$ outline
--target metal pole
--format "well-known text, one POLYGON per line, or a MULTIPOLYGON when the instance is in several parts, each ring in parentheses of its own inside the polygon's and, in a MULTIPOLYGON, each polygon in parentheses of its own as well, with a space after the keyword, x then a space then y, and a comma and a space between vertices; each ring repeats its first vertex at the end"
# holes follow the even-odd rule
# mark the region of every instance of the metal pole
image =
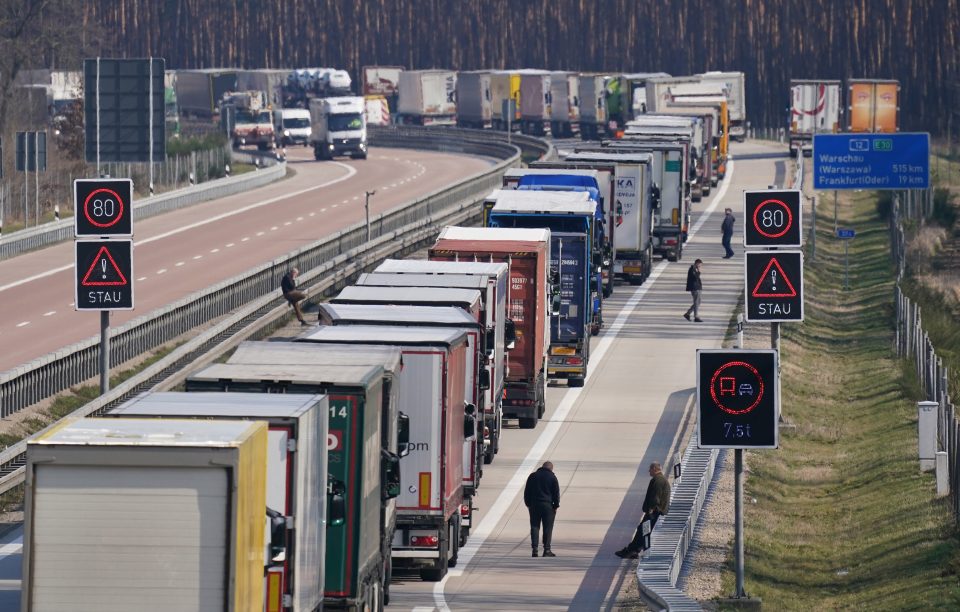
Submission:
POLYGON ((152 57, 148 58, 149 66, 149 144, 149 178, 148 191, 150 196, 154 196, 154 124, 154 90, 153 92, 154 83, 153 66, 152 57))
POLYGON ((811 260, 815 262, 816 256, 816 227, 817 217, 816 206, 817 200, 816 196, 811 197, 812 207, 812 216, 811 239, 811 260))
POLYGON ((368 243, 371 239, 370 209, 369 208, 370 197, 376 194, 376 190, 371 191, 365 191, 365 207, 366 229, 366 240, 368 243))
POLYGON ((100 389, 101 395, 105 395, 109 390, 110 386, 109 371, 110 366, 109 335, 109 325, 110 311, 104 310, 100 312, 100 389))
POLYGON ((34 132, 35 171, 35 216, 36 224, 40 225, 39 195, 39 174, 40 170, 39 165, 39 132, 34 132))
POLYGON ((29 226, 29 216, 28 201, 29 203, 28 190, 29 183, 28 176, 28 166, 27 145, 28 139, 27 132, 24 132, 23 155, 24 181, 24 226, 25 228, 29 226))
POLYGON ((835 235, 838 228, 838 191, 834 189, 834 233, 835 235))
POLYGON ((735 598, 746 598, 744 587, 744 540, 743 527, 744 521, 743 498, 743 449, 737 448, 735 452, 735 559, 736 583, 735 598))
POLYGON ((738 313, 737 318, 737 348, 740 349, 744 348, 744 335, 743 326, 744 316, 742 313, 738 313))
POLYGON ((844 242, 845 259, 844 260, 844 289, 849 291, 849 283, 848 260, 848 249, 849 241, 847 238, 844 242))
POLYGON ((98 55, 96 62, 96 90, 95 94, 96 110, 97 124, 96 139, 97 176, 101 176, 100 143, 100 129, 101 125, 100 110, 100 58, 98 55))

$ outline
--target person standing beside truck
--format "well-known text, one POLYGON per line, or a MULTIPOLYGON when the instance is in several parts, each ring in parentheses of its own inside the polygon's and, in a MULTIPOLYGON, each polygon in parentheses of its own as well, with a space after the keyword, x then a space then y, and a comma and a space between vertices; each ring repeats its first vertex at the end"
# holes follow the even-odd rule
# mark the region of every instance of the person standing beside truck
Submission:
POLYGON ((690 292, 692 296, 692 304, 683 315, 689 322, 691 313, 694 313, 694 322, 703 322, 699 317, 699 308, 701 299, 702 283, 700 276, 700 269, 702 264, 702 260, 698 258, 688 270, 686 285, 686 291, 690 292))
POLYGON ((722 234, 722 244, 725 250, 725 254, 724 259, 732 258, 734 256, 734 252, 731 246, 731 241, 734 231, 735 218, 733 215, 731 208, 725 208, 725 216, 722 222, 721 228, 722 234))
POLYGON ((532 557, 538 557, 540 525, 543 525, 543 557, 556 557, 551 549, 552 539, 552 533, 556 512, 559 507, 559 483, 553 471, 553 462, 547 461, 536 471, 530 474, 526 482, 524 493, 524 502, 528 509, 530 518, 531 532, 532 557))

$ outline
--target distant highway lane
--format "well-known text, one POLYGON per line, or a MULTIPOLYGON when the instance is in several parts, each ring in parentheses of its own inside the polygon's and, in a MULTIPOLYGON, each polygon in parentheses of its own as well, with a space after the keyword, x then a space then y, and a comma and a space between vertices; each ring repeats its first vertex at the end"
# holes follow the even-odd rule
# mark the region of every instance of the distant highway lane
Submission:
MULTIPOLYGON (((364 218, 364 192, 376 189, 370 205, 372 215, 455 182, 489 167, 494 162, 483 158, 424 151, 372 148, 366 161, 314 162, 309 148, 288 149, 288 164, 296 175, 258 189, 136 222, 134 229, 135 311, 115 311, 110 318, 113 327, 340 230, 364 218)), ((68 345, 99 334, 99 318, 96 313, 74 311, 74 247, 71 241, 0 262, 0 373, 68 345)))

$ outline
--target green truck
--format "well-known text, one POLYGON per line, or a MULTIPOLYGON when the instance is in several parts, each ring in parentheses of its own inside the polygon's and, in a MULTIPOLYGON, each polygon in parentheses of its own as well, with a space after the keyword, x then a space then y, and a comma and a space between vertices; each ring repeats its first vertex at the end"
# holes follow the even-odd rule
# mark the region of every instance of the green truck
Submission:
MULTIPOLYGON (((383 419, 384 368, 380 366, 348 365, 320 365, 304 363, 298 365, 226 363, 211 365, 190 376, 185 384, 188 391, 234 391, 276 393, 323 393, 329 397, 329 427, 327 444, 329 479, 342 482, 347 511, 343 524, 327 528, 324 588, 324 609, 381 610, 389 598, 391 547, 393 536, 383 521, 383 507, 400 494, 399 454, 384 447, 383 419)), ((400 419, 393 405, 394 418, 400 419)))

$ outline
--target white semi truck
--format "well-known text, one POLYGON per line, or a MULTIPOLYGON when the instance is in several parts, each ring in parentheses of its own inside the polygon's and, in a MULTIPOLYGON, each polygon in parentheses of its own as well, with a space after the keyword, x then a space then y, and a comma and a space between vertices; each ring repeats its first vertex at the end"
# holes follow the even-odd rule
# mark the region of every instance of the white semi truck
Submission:
POLYGON ((339 155, 348 155, 354 159, 367 159, 367 126, 365 101, 363 97, 348 97, 316 98, 310 101, 311 130, 310 143, 313 147, 315 160, 328 160, 339 155))

